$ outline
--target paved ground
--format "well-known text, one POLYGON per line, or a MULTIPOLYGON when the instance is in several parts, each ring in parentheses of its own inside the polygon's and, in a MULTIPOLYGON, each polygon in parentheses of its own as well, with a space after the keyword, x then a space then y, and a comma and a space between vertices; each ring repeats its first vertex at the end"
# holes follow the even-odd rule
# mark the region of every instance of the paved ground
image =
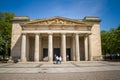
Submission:
POLYGON ((120 62, 82 62, 78 63, 70 62, 69 63, 59 64, 40 63, 19 63, 15 64, 11 63, 4 64, 0 64, 0 80, 120 80, 120 62))
POLYGON ((15 63, 0 64, 0 73, 58 73, 73 72, 86 72, 101 71, 107 71, 116 70, 120 70, 120 62, 114 62, 116 63, 112 62, 84 62, 76 63, 70 62, 68 63, 58 64, 42 63, 21 63, 13 64, 15 63))
POLYGON ((0 80, 120 80, 120 71, 103 71, 105 72, 101 71, 103 72, 99 71, 101 72, 86 72, 78 73, 80 72, 76 73, 37 73, 31 74, 33 73, 23 74, 24 73, 20 74, 0 74, 0 80))

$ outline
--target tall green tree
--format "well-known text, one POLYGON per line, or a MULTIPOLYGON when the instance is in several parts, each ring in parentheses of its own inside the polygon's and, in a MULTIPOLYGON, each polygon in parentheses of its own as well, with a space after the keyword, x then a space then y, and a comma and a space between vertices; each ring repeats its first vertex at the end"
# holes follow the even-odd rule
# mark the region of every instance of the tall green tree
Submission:
POLYGON ((6 55, 7 57, 9 54, 10 48, 11 34, 12 30, 11 32, 12 28, 12 25, 11 20, 14 16, 14 13, 8 12, 0 12, 0 55, 4 56, 3 57, 4 59, 6 55))
POLYGON ((109 49, 108 45, 110 44, 107 44, 107 43, 109 39, 108 40, 109 32, 104 30, 102 31, 101 32, 101 37, 102 47, 102 51, 103 55, 107 53, 109 49))
POLYGON ((120 24, 116 30, 117 38, 117 46, 116 44, 117 48, 117 52, 120 53, 120 24))
POLYGON ((108 31, 103 30, 102 32, 101 30, 101 37, 102 47, 102 51, 103 55, 107 54, 107 53, 111 54, 115 53, 114 54, 120 53, 120 26, 119 24, 118 28, 112 28, 108 31))

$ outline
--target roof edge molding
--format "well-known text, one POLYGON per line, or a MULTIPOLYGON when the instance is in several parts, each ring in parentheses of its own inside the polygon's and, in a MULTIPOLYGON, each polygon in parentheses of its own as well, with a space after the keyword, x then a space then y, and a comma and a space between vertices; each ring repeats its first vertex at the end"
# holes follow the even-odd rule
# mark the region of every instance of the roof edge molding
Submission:
POLYGON ((16 23, 25 23, 30 21, 30 18, 27 16, 15 16, 15 18, 14 16, 12 20, 11 18, 11 22, 16 23))
POLYGON ((98 18, 100 17, 89 16, 85 16, 87 17, 84 17, 83 21, 90 22, 100 22, 102 21, 98 18))
POLYGON ((15 16, 11 21, 14 23, 23 23, 20 25, 25 25, 23 26, 28 25, 77 25, 86 26, 90 26, 93 24, 87 24, 90 22, 96 23, 97 22, 98 23, 102 21, 97 17, 91 16, 87 16, 83 18, 85 19, 73 19, 57 16, 56 16, 49 18, 45 18, 41 19, 29 20, 31 19, 27 16, 15 16))

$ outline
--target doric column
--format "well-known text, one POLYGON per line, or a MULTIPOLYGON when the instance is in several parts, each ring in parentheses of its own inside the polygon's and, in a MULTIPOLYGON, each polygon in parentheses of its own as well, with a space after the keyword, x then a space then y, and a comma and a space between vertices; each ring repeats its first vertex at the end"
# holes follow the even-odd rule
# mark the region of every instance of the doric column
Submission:
POLYGON ((27 34, 26 39, 26 60, 29 60, 29 36, 27 34))
POLYGON ((26 62, 26 34, 22 34, 22 38, 21 51, 21 60, 22 62, 26 62))
POLYGON ((37 62, 39 61, 39 34, 35 34, 35 48, 34 57, 34 61, 37 62))
POLYGON ((42 38, 40 34, 39 36, 39 53, 40 51, 39 56, 39 60, 42 61, 42 38))
POLYGON ((86 35, 84 36, 84 40, 85 52, 85 61, 88 61, 88 36, 86 35))
POLYGON ((49 62, 52 62, 53 60, 53 36, 50 32, 49 34, 48 39, 48 56, 49 62))
POLYGON ((72 50, 71 48, 72 55, 71 56, 73 61, 75 61, 75 36, 73 34, 72 38, 71 45, 72 50))
POLYGON ((61 38, 62 36, 61 41, 61 52, 63 60, 63 62, 66 62, 66 34, 62 34, 61 38))
POLYGON ((91 38, 91 35, 89 35, 89 60, 92 61, 92 47, 91 40, 92 42, 91 38))
POLYGON ((80 61, 80 56, 79 43, 79 34, 76 33, 75 36, 75 43, 76 55, 76 61, 80 61))

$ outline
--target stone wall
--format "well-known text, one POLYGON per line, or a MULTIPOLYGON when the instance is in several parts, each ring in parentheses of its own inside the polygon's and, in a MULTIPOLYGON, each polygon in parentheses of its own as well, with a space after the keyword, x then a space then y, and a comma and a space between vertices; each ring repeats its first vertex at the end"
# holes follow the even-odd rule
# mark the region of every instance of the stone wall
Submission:
POLYGON ((13 23, 12 26, 12 33, 11 46, 11 56, 14 58, 20 58, 21 50, 21 31, 22 31, 21 27, 19 23, 13 23))
POLYGON ((90 42, 91 40, 90 44, 91 43, 90 47, 91 51, 91 56, 92 56, 91 60, 100 60, 101 56, 101 44, 100 31, 100 25, 98 24, 93 24, 92 28, 91 29, 92 34, 91 34, 89 38, 91 39, 90 42))

